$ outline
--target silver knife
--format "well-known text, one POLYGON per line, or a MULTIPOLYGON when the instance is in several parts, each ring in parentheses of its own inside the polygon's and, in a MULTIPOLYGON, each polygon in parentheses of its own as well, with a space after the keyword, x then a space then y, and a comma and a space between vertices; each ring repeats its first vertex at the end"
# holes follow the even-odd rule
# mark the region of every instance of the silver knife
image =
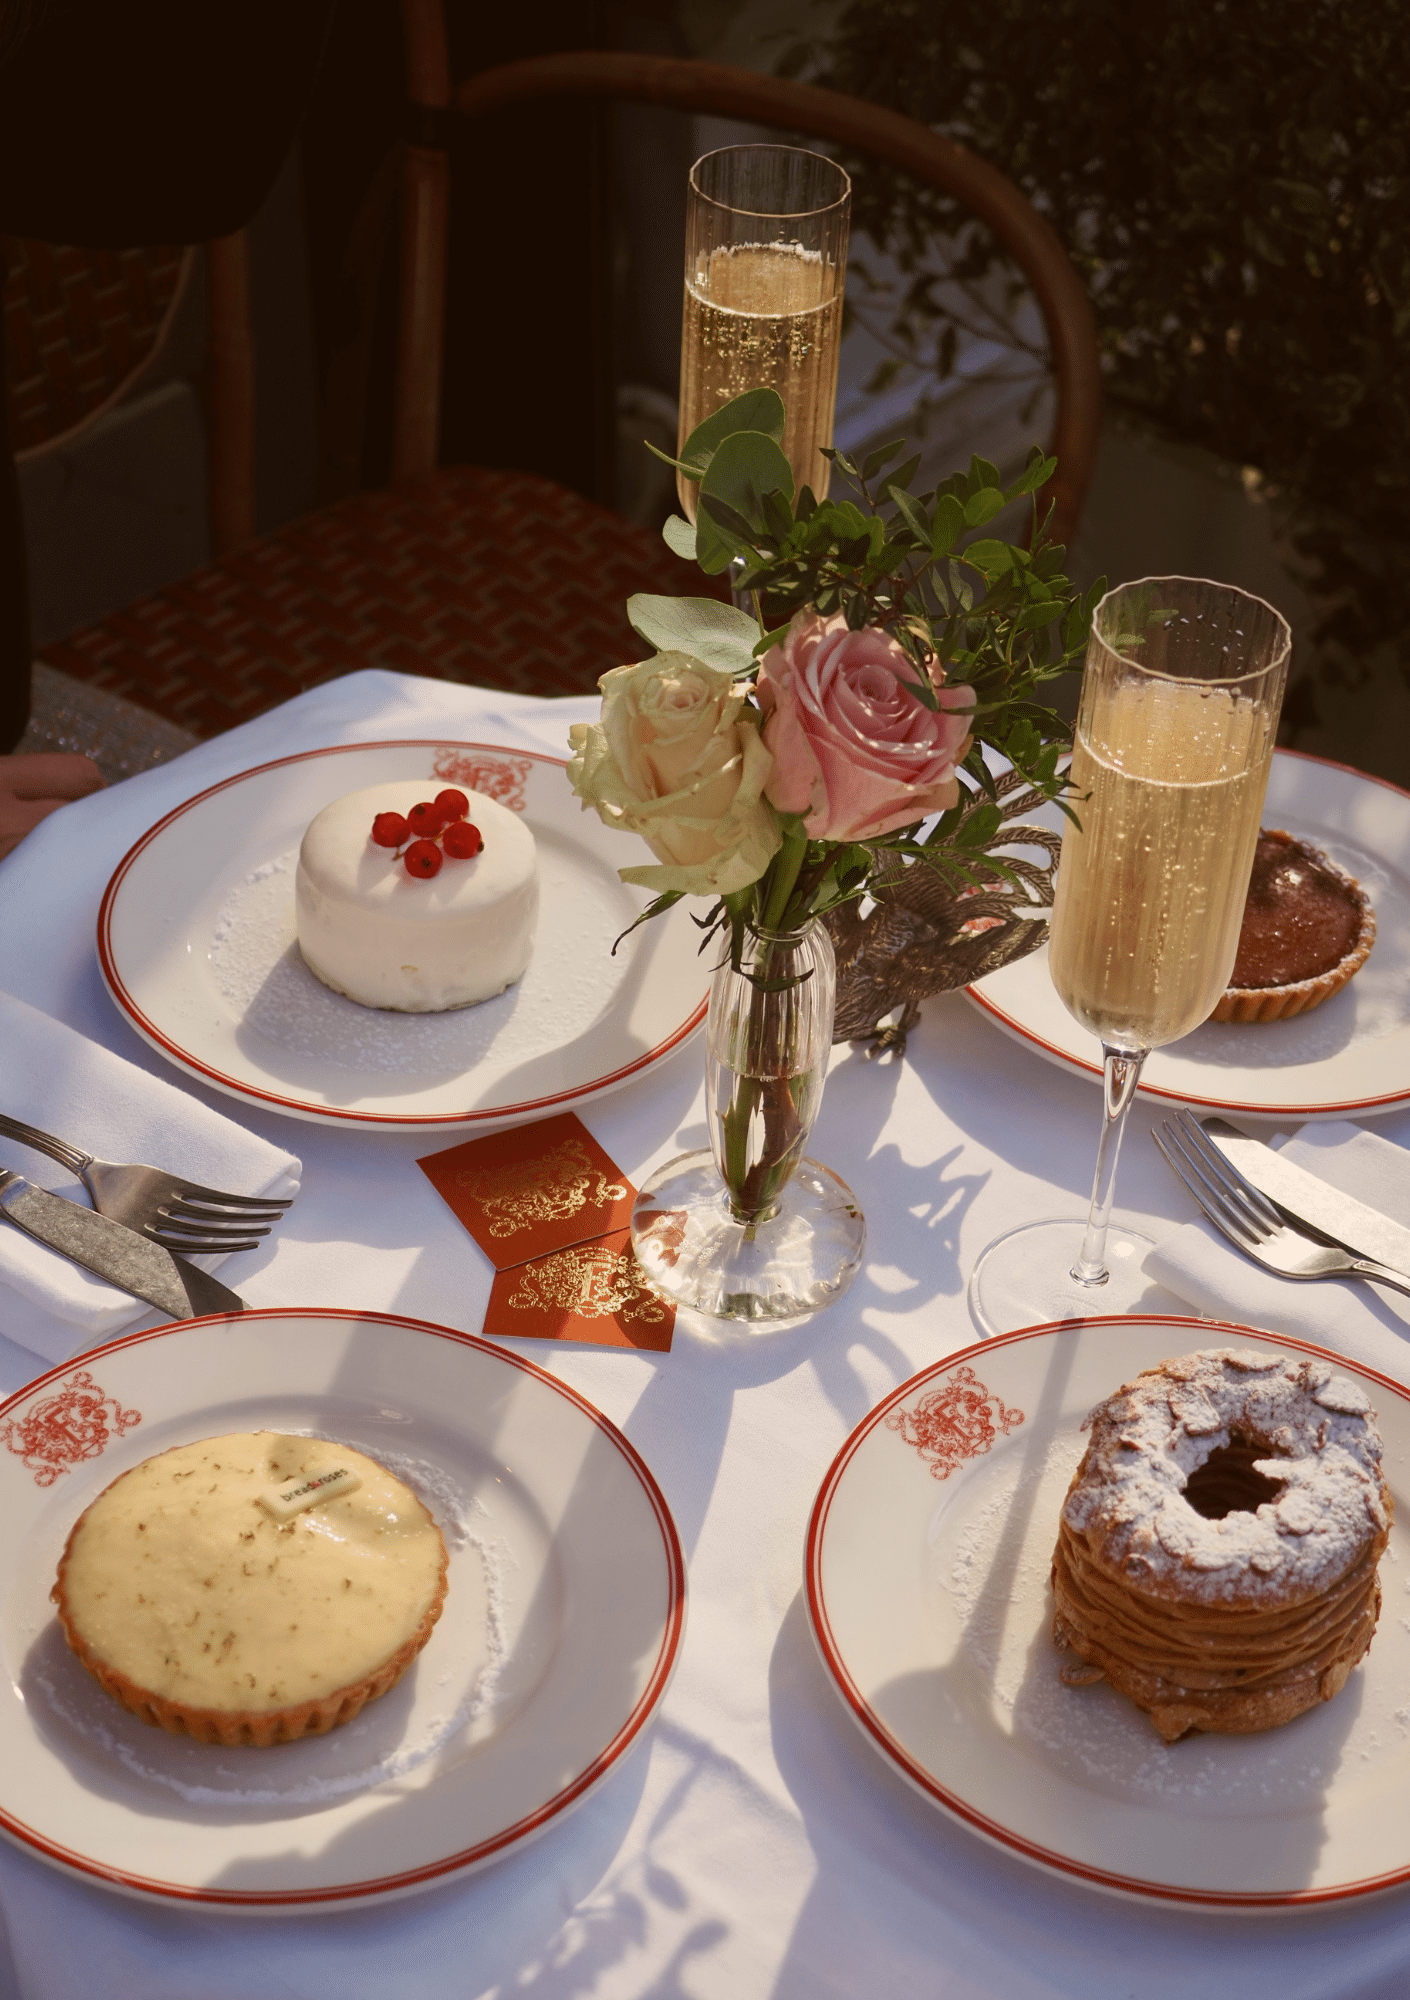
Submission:
POLYGON ((64 1198, 34 1187, 14 1172, 0 1169, 0 1216, 76 1264, 178 1319, 245 1310, 243 1300, 211 1275, 134 1230, 64 1198))
POLYGON ((1358 1256, 1370 1258, 1403 1273, 1410 1273, 1410 1229, 1337 1189, 1221 1118, 1211 1117, 1199 1121, 1210 1141, 1230 1163, 1294 1221, 1305 1223, 1358 1256))

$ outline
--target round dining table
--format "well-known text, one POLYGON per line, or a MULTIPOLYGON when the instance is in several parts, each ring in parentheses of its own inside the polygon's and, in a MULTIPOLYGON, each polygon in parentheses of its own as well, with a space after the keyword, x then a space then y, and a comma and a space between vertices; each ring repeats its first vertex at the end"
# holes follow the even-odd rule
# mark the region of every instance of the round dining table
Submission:
MULTIPOLYGON (((0 1996, 17 2000, 241 2000, 422 1999, 724 2000, 943 1995, 946 2000, 1182 2000, 1217 1992, 1280 2000, 1396 2000, 1410 1988, 1410 1887, 1291 1908, 1218 1908, 1111 1892, 1000 1847, 914 1790, 856 1726, 814 1645, 804 1587, 805 1537, 818 1487, 852 1429, 901 1382, 977 1341, 965 1289, 979 1251, 1013 1223, 1085 1208, 1100 1105, 1098 1085, 1015 1042, 957 991, 927 1002, 901 1061, 837 1046, 810 1150, 855 1189, 868 1221, 865 1263, 844 1298, 811 1318, 771 1327, 729 1326, 680 1313, 669 1352, 530 1340, 517 1349, 608 1416, 651 1471, 675 1522, 689 1575, 689 1610, 673 1681, 641 1740, 579 1806, 481 1868, 398 1899, 301 1911, 228 1911, 124 1894, 51 1865, 20 1842, 0 1840, 0 1996)), ((367 671, 324 685, 166 764, 55 813, 0 866, 0 987, 302 1158, 302 1193, 266 1247, 221 1267, 250 1306, 383 1311, 479 1335, 494 1272, 415 1161, 467 1135, 303 1121, 180 1072, 134 1031, 105 988, 94 938, 105 885, 130 846, 181 801, 269 760, 331 745, 430 739, 566 757, 568 724, 595 716, 596 698, 546 701, 367 671)), ((702 1039, 694 1034, 579 1113, 610 1159, 638 1185, 663 1161, 705 1142, 702 1039)), ((1196 1215, 1148 1137, 1164 1107, 1137 1100, 1120 1167, 1119 1214, 1159 1240, 1196 1215)), ((0 1395, 10 1395, 48 1366, 25 1345, 21 1308, 0 1298, 0 1395)), ((1187 1313, 1184 1302, 1152 1285, 1142 1311, 1187 1313)), ((1410 1143, 1410 1114, 1380 1119, 1381 1136, 1410 1143)))

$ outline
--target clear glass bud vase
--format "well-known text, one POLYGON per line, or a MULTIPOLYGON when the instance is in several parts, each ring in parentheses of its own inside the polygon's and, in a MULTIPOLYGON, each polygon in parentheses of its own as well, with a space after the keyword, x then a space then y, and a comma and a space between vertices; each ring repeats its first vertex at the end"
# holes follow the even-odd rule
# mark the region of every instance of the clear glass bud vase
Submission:
POLYGON ((654 1175, 637 1198, 632 1225, 636 1254, 648 1281, 662 1295, 718 1318, 760 1321, 797 1318, 830 1303, 844 1291, 862 1260, 865 1222, 850 1189, 830 1170, 803 1154, 820 1106, 831 1046, 835 999, 835 969, 831 936, 815 920, 795 934, 747 933, 739 970, 726 957, 714 975, 707 1019, 707 1108, 711 1149, 680 1156, 654 1175))

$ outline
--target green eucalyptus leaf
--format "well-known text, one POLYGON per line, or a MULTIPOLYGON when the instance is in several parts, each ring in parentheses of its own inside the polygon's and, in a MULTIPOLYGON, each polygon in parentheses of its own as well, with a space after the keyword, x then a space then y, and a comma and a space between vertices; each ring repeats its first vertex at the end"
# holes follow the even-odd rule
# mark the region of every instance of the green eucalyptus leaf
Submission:
POLYGON ((752 652, 755 659, 760 658, 774 646, 782 641, 789 630, 789 625, 785 624, 776 627, 760 635, 753 645, 752 652))
POLYGON ((969 850, 982 848, 998 833, 1003 821, 1002 808, 994 802, 986 802, 973 810, 955 835, 956 845, 969 850))
POLYGON ((1016 557, 1022 554, 1006 542, 995 539, 974 541, 963 550, 964 559, 988 574, 997 574, 1014 570, 1016 557))
POLYGON ((743 431, 758 432, 780 444, 785 430, 786 412, 782 399, 774 389, 756 388, 745 392, 724 405, 696 426, 680 449, 680 463, 689 477, 702 478, 725 438, 743 431))
POLYGON ((849 501, 824 503, 830 509, 833 531, 841 541, 861 540, 865 547, 870 525, 869 518, 855 504, 849 501))
POLYGON ((779 446, 772 438, 758 431, 735 431, 721 441, 699 486, 702 501, 709 497, 730 507, 753 529, 763 531, 768 521, 763 496, 777 490, 791 506, 795 488, 791 468, 779 446))
POLYGON ((697 525, 697 563, 708 574, 721 574, 736 557, 747 557, 752 553, 754 531, 750 523, 729 503, 705 492, 702 484, 697 525))
POLYGON ((895 440, 870 452, 864 460, 861 469, 862 477, 869 481, 904 450, 906 441, 904 437, 895 440))
POLYGON ((1016 635, 1042 630, 1053 622, 1058 607, 1050 600, 1032 605, 1018 612, 1013 621, 1013 629, 1016 635))
POLYGON ((697 551, 697 530, 682 516, 670 515, 662 527, 662 537, 675 554, 687 560, 696 561, 697 551))
POLYGON ((929 549, 931 542, 931 525, 926 519, 922 510, 910 495, 902 488, 891 483, 886 490, 888 497, 893 501, 906 524, 911 530, 921 547, 929 549))
POLYGON ((713 598, 690 598, 637 594, 628 599, 627 614, 634 631, 658 652, 682 652, 724 672, 737 673, 750 669, 754 642, 758 634, 758 623, 744 611, 713 598))
POLYGON ((944 494, 936 501, 931 542, 931 555, 937 559, 948 554, 966 524, 964 507, 953 494, 944 494))
POLYGON ((781 543, 787 540, 795 524, 792 510, 779 489, 770 489, 763 494, 763 505, 766 524, 771 532, 781 543))
POLYGON ((1007 498, 1011 500, 1025 494, 1036 492, 1050 480, 1056 470, 1057 462, 1055 458, 1045 457, 1035 447, 1023 472, 1007 489, 1007 498))
POLYGON ((983 526, 1000 512, 1006 504, 1004 493, 995 483, 981 487, 965 502, 964 513, 965 525, 972 527, 983 526))

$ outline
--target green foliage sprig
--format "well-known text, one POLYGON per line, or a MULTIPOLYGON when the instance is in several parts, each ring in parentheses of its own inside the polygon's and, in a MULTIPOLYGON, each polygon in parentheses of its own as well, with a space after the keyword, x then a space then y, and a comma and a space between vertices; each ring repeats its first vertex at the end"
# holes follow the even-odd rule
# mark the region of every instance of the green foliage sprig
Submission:
POLYGON ((1005 486, 996 467, 980 457, 930 491, 912 492, 920 454, 888 471, 906 449, 902 439, 871 452, 860 464, 834 450, 825 454, 862 500, 818 499, 806 484, 798 492, 781 446, 785 411, 775 391, 758 389, 734 400, 696 428, 671 464, 699 483, 696 526, 674 515, 663 530, 668 545, 712 575, 732 569, 736 593, 751 596, 757 618, 712 600, 633 597, 627 607, 634 630, 661 650, 680 648, 743 676, 782 637, 793 614, 809 605, 825 616, 841 611, 852 630, 876 626, 897 641, 918 669, 910 691, 932 710, 939 705, 929 669, 939 667, 946 685, 969 684, 975 689, 974 743, 963 769, 973 787, 993 797, 993 780, 982 753, 986 746, 1008 760, 1043 796, 1060 801, 1065 786, 1056 768, 1069 743, 1066 725, 1036 694, 1081 661, 1095 605, 1107 587, 1104 577, 1080 593, 1063 573, 1065 548, 1049 541, 1035 510, 1030 546, 975 535, 1016 499, 1034 495, 1051 477, 1056 463, 1034 446, 1019 477, 1005 486))

